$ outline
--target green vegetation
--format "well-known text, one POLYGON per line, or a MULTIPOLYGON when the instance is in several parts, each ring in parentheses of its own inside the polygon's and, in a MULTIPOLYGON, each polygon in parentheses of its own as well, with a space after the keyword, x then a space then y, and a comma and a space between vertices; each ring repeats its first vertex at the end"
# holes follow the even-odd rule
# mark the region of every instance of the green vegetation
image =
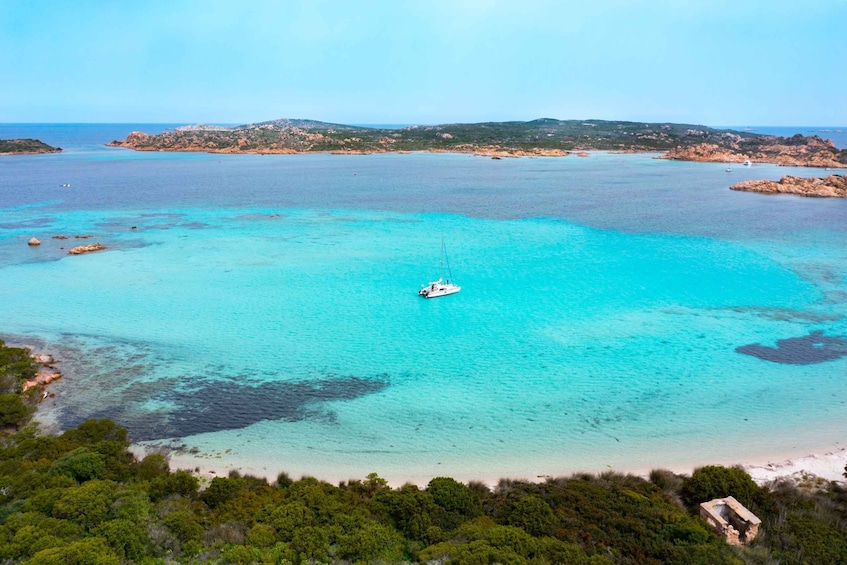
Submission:
POLYGON ((567 120, 541 119, 524 122, 492 122, 469 124, 447 124, 389 129, 357 127, 306 120, 283 119, 234 127, 206 126, 185 126, 157 135, 134 132, 122 141, 114 141, 109 144, 141 150, 274 153, 311 152, 361 153, 421 151, 477 153, 495 156, 562 155, 569 151, 598 150, 633 152, 668 152, 668 158, 692 160, 720 161, 753 159, 759 161, 811 166, 847 166, 847 150, 840 150, 816 136, 786 138, 686 124, 591 120, 567 120))
POLYGON ((361 152, 410 151, 442 151, 473 152, 478 150, 528 154, 586 149, 652 151, 664 151, 678 146, 699 143, 722 143, 728 140, 763 140, 766 136, 743 132, 734 132, 684 124, 626 122, 622 121, 540 119, 527 122, 492 122, 472 124, 446 124, 430 126, 412 126, 400 129, 379 129, 349 126, 305 120, 278 120, 229 128, 207 129, 195 127, 182 128, 155 136, 129 137, 126 142, 116 141, 113 145, 124 145, 138 149, 195 150, 253 152, 290 150, 309 152, 318 151, 361 152))
MULTIPOLYGON (((809 491, 785 483, 768 490, 757 487, 742 469, 711 466, 698 469, 689 477, 654 470, 649 480, 610 472, 597 476, 584 474, 537 483, 502 480, 493 490, 480 483, 464 484, 447 477, 434 477, 424 489, 408 484, 394 489, 376 474, 334 485, 307 476, 295 481, 282 472, 275 483, 235 472, 203 483, 189 471, 170 472, 165 457, 155 452, 139 460, 130 454, 128 432, 109 420, 90 420, 56 437, 42 435, 22 417, 0 442, 0 561, 11 564, 232 563, 362 563, 525 564, 569 563, 585 565, 683 563, 703 564, 828 563, 847 562, 847 490, 833 483, 813 482, 809 491), (749 548, 730 548, 696 515, 699 501, 729 494, 743 501, 763 519, 762 533, 749 548)), ((24 351, 0 345, 0 373, 15 384, 35 371, 24 351)))
POLYGON ((0 340, 0 428, 16 427, 21 423, 26 422, 34 411, 35 400, 32 393, 22 396, 21 392, 25 381, 34 378, 38 367, 25 348, 8 347, 3 340, 0 340))
POLYGON ((44 153, 58 152, 63 149, 54 147, 44 143, 39 140, 31 139, 15 139, 13 140, 0 140, 0 154, 21 154, 44 153))

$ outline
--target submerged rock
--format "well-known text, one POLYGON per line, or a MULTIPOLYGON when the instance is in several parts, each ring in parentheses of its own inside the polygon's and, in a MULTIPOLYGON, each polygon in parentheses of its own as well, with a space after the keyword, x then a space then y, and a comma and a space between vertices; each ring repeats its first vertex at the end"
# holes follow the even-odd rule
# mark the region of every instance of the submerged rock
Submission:
POLYGON ((88 245, 73 247, 67 254, 74 255, 78 255, 107 249, 105 248, 107 247, 99 243, 96 243, 88 245))
POLYGON ((36 362, 41 364, 48 365, 53 364, 55 361, 52 355, 43 353, 33 354, 32 357, 36 362))

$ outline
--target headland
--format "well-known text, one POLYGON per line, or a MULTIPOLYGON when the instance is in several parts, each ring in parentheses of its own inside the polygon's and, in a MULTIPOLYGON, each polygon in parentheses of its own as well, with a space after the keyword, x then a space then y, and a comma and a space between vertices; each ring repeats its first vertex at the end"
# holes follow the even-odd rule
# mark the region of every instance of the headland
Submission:
POLYGON ((156 135, 133 131, 123 140, 112 141, 107 145, 143 151, 282 154, 312 153, 359 154, 420 151, 464 153, 495 157, 560 156, 594 150, 624 152, 665 152, 663 158, 692 161, 735 162, 751 161, 814 167, 847 167, 847 150, 839 150, 829 141, 816 136, 797 135, 787 138, 687 124, 592 120, 560 120, 544 118, 525 122, 496 122, 411 126, 399 129, 383 129, 326 123, 312 120, 282 119, 231 127, 201 125, 181 127, 156 135))

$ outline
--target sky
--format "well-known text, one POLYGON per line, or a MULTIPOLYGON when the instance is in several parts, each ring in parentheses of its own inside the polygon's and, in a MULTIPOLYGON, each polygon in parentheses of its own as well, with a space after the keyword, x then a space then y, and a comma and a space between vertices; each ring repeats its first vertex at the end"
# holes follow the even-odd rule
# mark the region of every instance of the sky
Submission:
POLYGON ((346 124, 413 124, 521 120, 540 118, 666 121, 712 125, 847 126, 847 3, 843 0, 702 0, 694 3, 677 0, 424 0, 271 0, 267 1, 165 0, 130 1, 0 0, 0 122, 247 123, 280 118, 306 118, 346 124))

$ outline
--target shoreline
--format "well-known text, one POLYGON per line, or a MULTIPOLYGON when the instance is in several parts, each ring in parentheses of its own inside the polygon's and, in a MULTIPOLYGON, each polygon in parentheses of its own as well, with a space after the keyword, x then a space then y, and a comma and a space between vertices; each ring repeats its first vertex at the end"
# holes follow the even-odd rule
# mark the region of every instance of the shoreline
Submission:
MULTIPOLYGON (((524 150, 514 151, 480 148, 466 151, 455 149, 389 150, 340 150, 300 151, 292 149, 278 150, 214 150, 207 148, 182 148, 178 149, 162 148, 142 148, 108 143, 104 146, 139 152, 156 153, 205 153, 211 155, 286 155, 290 156, 307 155, 326 155, 357 156, 381 154, 442 154, 467 155, 494 159, 511 158, 565 157, 574 156, 583 158, 590 157, 592 153, 629 154, 656 154, 655 160, 725 164, 725 165, 740 164, 748 160, 743 154, 730 158, 684 158, 670 155, 674 150, 638 149, 593 149, 576 148, 565 150, 542 151, 536 152, 524 150)), ((847 164, 831 163, 824 165, 808 163, 791 163, 775 158, 771 160, 765 159, 755 159, 754 164, 774 165, 781 167, 795 167, 815 169, 847 169, 847 164)))
MULTIPOLYGON (((550 478, 566 477, 582 473, 599 474, 610 472, 635 475, 647 479, 651 471, 659 469, 667 470, 680 475, 691 475, 696 468, 711 465, 719 465, 727 467, 741 466, 758 485, 763 486, 778 480, 791 480, 797 483, 810 481, 814 478, 843 483, 847 481, 844 475, 847 464, 847 448, 839 444, 835 446, 826 446, 819 449, 799 449, 793 454, 784 453, 765 457, 753 457, 739 461, 730 459, 663 465, 659 462, 648 467, 632 465, 566 469, 554 474, 507 473, 503 476, 458 472, 446 472, 440 475, 411 472, 403 473, 384 473, 377 469, 371 470, 387 481, 394 489, 408 483, 423 487, 435 476, 448 476, 462 482, 480 482, 492 488, 502 480, 541 482, 550 478)), ((130 449, 138 457, 157 452, 165 453, 172 470, 183 469, 207 478, 225 477, 232 471, 266 478, 270 482, 274 482, 279 474, 285 472, 297 479, 303 476, 312 476, 320 480, 335 484, 353 479, 364 479, 369 471, 357 475, 340 471, 317 473, 295 472, 290 469, 270 469, 245 460, 239 461, 237 455, 229 460, 226 454, 192 453, 185 451, 170 451, 164 443, 158 446, 149 441, 149 445, 133 443, 130 449)))
MULTIPOLYGON (((690 475, 696 468, 708 465, 741 466, 758 485, 766 485, 775 481, 788 479, 798 483, 807 483, 815 478, 843 483, 847 482, 847 442, 804 448, 798 448, 783 452, 745 457, 687 461, 663 464, 660 458, 648 466, 637 464, 628 464, 564 469, 551 473, 528 472, 524 473, 507 471, 497 475, 456 470, 437 473, 407 469, 391 471, 377 468, 356 472, 339 467, 329 470, 330 465, 313 462, 269 468, 273 461, 258 462, 230 453, 231 447, 222 452, 213 452, 179 446, 183 438, 165 438, 143 442, 133 442, 128 449, 140 459, 151 453, 164 453, 172 470, 187 470, 206 480, 216 477, 225 477, 232 471, 266 478, 273 483, 281 472, 288 473, 294 478, 309 476, 335 484, 353 479, 364 479, 369 472, 375 472, 394 488, 409 483, 424 487, 435 476, 447 476, 463 482, 480 482, 494 488, 502 479, 535 482, 541 482, 550 478, 565 477, 581 473, 600 474, 608 471, 648 478, 651 470, 660 469, 683 475, 690 475), (320 468, 323 472, 310 472, 320 468)), ((7 346, 28 348, 32 358, 41 365, 49 365, 50 369, 62 375, 54 366, 63 360, 53 352, 38 345, 16 339, 7 342, 7 346)), ((43 433, 56 434, 63 432, 57 421, 51 421, 49 415, 37 410, 33 417, 43 433)), ((50 389, 51 380, 37 384, 44 391, 38 407, 49 398, 55 406, 61 400, 50 389)))

